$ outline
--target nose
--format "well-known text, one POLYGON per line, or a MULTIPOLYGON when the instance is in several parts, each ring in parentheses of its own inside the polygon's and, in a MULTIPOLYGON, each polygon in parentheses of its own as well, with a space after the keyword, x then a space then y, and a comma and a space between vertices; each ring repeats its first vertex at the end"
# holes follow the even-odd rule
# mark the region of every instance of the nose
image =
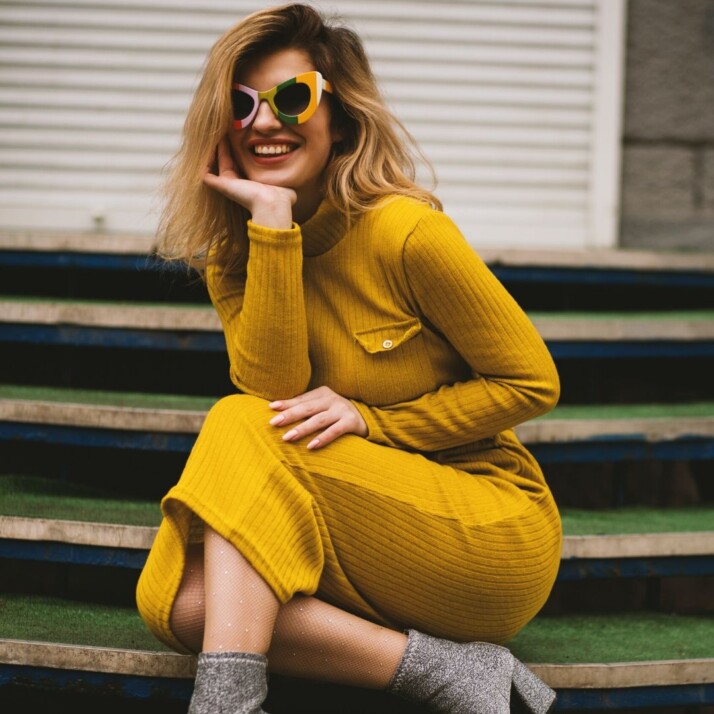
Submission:
POLYGON ((268 103, 267 100, 262 100, 259 105, 256 115, 253 122, 253 127, 258 131, 267 132, 282 128, 282 123, 278 117, 277 117, 268 103))

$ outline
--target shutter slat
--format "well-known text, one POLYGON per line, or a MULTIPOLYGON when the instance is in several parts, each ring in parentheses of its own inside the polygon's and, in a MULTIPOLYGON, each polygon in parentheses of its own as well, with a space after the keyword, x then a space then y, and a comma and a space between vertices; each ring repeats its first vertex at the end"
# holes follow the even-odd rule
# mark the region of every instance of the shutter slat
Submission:
POLYGON ((178 139, 169 133, 160 133, 114 132, 109 143, 106 134, 103 130, 86 130, 65 128, 59 133, 55 129, 38 127, 32 128, 25 126, 4 129, 0 135, 0 145, 3 149, 3 157, 7 157, 6 148, 23 149, 29 150, 42 148, 43 152, 58 150, 90 153, 96 156, 96 152, 106 152, 108 146, 115 150, 140 152, 153 155, 154 168, 166 155, 174 152, 178 147, 178 139))
POLYGON ((11 165, 9 170, 3 167, 0 171, 0 185, 3 189, 20 188, 28 189, 34 187, 54 192, 58 185, 71 186, 73 191, 78 192, 101 190, 102 191, 123 191, 130 194, 156 191, 159 175, 158 171, 146 172, 142 171, 126 172, 106 172, 64 169, 51 170, 40 168, 15 167, 11 165))
MULTIPOLYGON (((52 48, 16 46, 0 47, 0 63, 17 67, 33 67, 40 71, 45 70, 76 69, 92 72, 99 69, 124 71, 139 70, 142 75, 151 69, 164 73, 197 75, 204 58, 204 52, 164 53, 128 53, 102 48, 52 48)), ((449 80, 454 83, 469 82, 489 84, 499 87, 514 85, 561 87, 587 89, 591 87, 593 79, 593 70, 568 67, 535 67, 524 66, 460 65, 449 68, 449 80)), ((375 58, 373 65, 382 83, 408 81, 429 82, 444 82, 444 67, 440 65, 416 65, 412 62, 403 62, 398 59, 375 58)), ((106 73, 109 82, 114 73, 106 73)))

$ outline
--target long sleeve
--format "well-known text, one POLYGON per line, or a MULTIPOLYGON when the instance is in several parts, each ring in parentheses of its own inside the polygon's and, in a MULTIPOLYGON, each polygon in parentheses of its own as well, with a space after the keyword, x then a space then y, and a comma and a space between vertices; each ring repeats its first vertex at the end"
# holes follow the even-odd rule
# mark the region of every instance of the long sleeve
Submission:
POLYGON ((421 219, 405 244, 402 263, 417 311, 446 338, 469 365, 473 374, 472 379, 444 386, 407 402, 380 407, 354 402, 367 423, 370 440, 397 447, 429 452, 464 445, 496 434, 552 409, 559 397, 559 381, 555 365, 542 339, 527 316, 466 241, 451 220, 443 214, 434 212, 421 219))
POLYGON ((310 379, 311 369, 308 354, 308 336, 302 276, 302 239, 300 229, 274 230, 248 222, 249 248, 247 266, 242 274, 228 274, 219 265, 209 263, 206 277, 209 294, 222 323, 230 364, 231 379, 238 389, 245 393, 269 399, 290 398, 305 391, 310 379))

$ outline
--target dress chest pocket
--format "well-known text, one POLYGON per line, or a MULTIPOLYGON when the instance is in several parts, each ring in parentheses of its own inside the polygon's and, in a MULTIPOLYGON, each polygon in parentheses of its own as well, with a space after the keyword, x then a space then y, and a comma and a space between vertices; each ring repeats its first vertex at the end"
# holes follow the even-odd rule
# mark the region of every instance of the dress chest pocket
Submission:
POLYGON ((375 405, 392 403, 413 398, 423 393, 426 385, 424 370, 426 357, 423 341, 420 337, 422 325, 418 318, 411 318, 407 320, 383 324, 376 327, 353 331, 353 337, 356 343, 356 364, 358 380, 362 400, 375 405))
POLYGON ((353 332, 354 337, 364 350, 370 354, 379 354, 399 347, 421 332, 422 327, 420 322, 416 317, 405 321, 390 323, 381 326, 353 332))

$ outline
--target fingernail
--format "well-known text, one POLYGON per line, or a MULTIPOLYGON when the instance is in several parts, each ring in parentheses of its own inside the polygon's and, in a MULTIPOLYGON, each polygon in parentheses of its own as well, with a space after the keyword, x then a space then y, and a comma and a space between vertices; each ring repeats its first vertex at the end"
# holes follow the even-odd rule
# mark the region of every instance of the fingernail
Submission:
POLYGON ((320 443, 319 439, 315 439, 308 443, 308 444, 306 448, 308 449, 312 449, 318 446, 320 443))
POLYGON ((278 408, 282 406, 282 402, 280 401, 275 401, 268 404, 269 408, 278 408))
POLYGON ((298 433, 294 428, 283 435, 283 440, 289 440, 297 436, 299 434, 298 433))
POLYGON ((272 425, 277 425, 283 422, 284 420, 284 415, 280 414, 271 419, 269 422, 272 425))

